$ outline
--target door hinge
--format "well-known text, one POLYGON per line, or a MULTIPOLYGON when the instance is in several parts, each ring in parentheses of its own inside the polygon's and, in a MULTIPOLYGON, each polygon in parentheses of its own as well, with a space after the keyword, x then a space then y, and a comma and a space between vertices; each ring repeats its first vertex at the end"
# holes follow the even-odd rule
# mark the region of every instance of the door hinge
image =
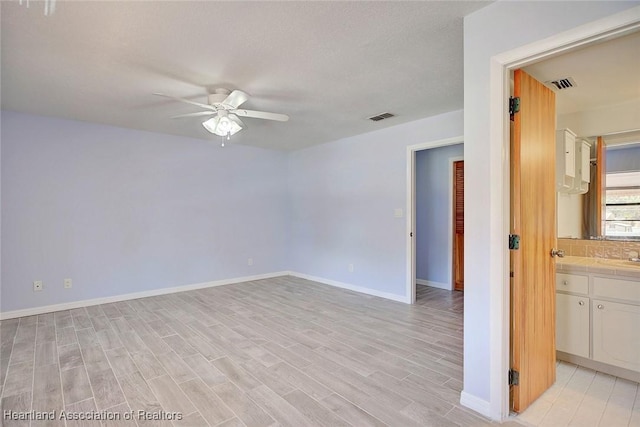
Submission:
POLYGON ((508 385, 519 385, 519 372, 512 369, 510 369, 508 375, 508 385))
POLYGON ((413 237, 413 232, 410 232, 410 237, 413 237))
POLYGON ((510 234, 509 237, 509 241, 508 245, 510 250, 517 250, 519 249, 520 239, 520 235, 510 234))
POLYGON ((510 120, 513 121, 515 113, 519 112, 520 110, 520 98, 518 97, 510 97, 509 100, 509 108, 510 120))

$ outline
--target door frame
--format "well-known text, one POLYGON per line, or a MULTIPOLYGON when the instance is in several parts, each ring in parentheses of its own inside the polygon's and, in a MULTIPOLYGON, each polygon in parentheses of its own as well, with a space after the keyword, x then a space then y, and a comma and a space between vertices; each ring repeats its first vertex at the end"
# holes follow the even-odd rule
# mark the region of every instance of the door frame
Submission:
POLYGON ((493 419, 506 420, 509 416, 509 397, 508 374, 510 366, 510 331, 509 250, 506 243, 509 232, 510 204, 510 144, 508 102, 510 91, 510 74, 512 70, 609 38, 614 38, 631 33, 640 29, 640 7, 635 7, 599 20, 586 24, 548 38, 537 41, 493 56, 490 62, 490 82, 489 141, 496 141, 496 146, 501 147, 502 155, 502 166, 498 172, 502 179, 502 195, 501 199, 502 213, 500 221, 505 244, 502 246, 500 259, 490 267, 489 315, 490 319, 490 348, 497 350, 498 356, 490 359, 490 415, 493 419))
POLYGON ((406 220, 406 257, 407 261, 406 270, 406 294, 408 303, 413 304, 416 302, 416 236, 411 233, 415 234, 416 212, 415 194, 416 190, 415 177, 415 162, 416 152, 418 151, 464 143, 464 136, 453 137, 407 146, 407 166, 406 185, 407 191, 406 220))

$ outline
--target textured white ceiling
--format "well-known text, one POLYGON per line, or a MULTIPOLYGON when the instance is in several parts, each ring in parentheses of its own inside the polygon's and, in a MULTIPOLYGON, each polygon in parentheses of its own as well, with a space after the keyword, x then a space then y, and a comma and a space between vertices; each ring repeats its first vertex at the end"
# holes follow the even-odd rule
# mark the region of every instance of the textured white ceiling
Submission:
POLYGON ((530 75, 543 82, 568 77, 573 77, 577 83, 576 87, 564 90, 557 91, 556 98, 558 114, 566 114, 593 110, 632 102, 640 99, 640 31, 631 34, 599 43, 542 61, 524 68, 530 75))
POLYGON ((195 107, 152 96, 155 91, 205 102, 207 92, 217 87, 246 90, 252 97, 243 108, 289 114, 290 122, 282 123, 251 119, 244 120, 249 127, 233 137, 236 143, 272 148, 297 149, 461 108, 463 104, 463 68, 462 17, 488 4, 484 2, 68 2, 57 1, 55 14, 45 18, 42 3, 32 1, 29 9, 15 1, 1 1, 1 58, 2 108, 12 110, 213 140, 217 138, 205 131, 199 118, 172 120, 168 116, 199 110, 195 107), (376 123, 365 118, 387 110, 398 116, 376 123))

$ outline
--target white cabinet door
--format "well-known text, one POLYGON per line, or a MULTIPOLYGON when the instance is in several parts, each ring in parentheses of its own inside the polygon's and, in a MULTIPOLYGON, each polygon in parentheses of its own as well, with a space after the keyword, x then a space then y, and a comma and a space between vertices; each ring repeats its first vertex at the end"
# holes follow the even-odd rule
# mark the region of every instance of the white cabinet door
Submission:
POLYGON ((593 358, 598 361, 637 371, 640 371, 640 306, 616 303, 599 300, 593 300, 593 358))
POLYGON ((567 192, 572 189, 574 183, 574 179, 576 175, 576 147, 575 143, 576 135, 568 129, 564 129, 556 131, 556 167, 557 191, 567 192))
POLYGON ((557 293, 556 296, 556 349, 563 352, 587 358, 589 357, 590 329, 589 328, 589 298, 557 293))
MULTIPOLYGON (((581 151, 581 172, 580 170, 581 175, 581 179, 583 183, 590 184, 590 150, 591 146, 585 141, 580 142, 582 148, 581 151)), ((587 187, 588 190, 588 184, 587 187)))
POLYGON ((575 159, 575 174, 572 187, 568 192, 572 194, 584 194, 588 192, 590 179, 590 145, 586 140, 575 139, 575 151, 574 155, 575 159))

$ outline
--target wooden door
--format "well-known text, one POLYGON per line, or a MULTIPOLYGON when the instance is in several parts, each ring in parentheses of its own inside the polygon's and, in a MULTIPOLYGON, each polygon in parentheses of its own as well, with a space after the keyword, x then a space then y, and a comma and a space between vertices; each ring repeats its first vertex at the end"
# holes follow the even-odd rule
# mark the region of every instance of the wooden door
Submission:
POLYGON ((464 291, 464 161, 455 161, 453 164, 453 229, 453 270, 454 290, 460 291, 464 291))
POLYGON ((550 254, 556 243, 555 137, 555 93, 519 69, 514 72, 514 96, 520 100, 519 112, 514 114, 511 147, 511 233, 520 236, 519 249, 511 250, 511 308, 511 349, 512 369, 518 372, 519 383, 511 388, 512 408, 520 413, 554 383, 556 370, 555 335, 555 260, 550 254))

